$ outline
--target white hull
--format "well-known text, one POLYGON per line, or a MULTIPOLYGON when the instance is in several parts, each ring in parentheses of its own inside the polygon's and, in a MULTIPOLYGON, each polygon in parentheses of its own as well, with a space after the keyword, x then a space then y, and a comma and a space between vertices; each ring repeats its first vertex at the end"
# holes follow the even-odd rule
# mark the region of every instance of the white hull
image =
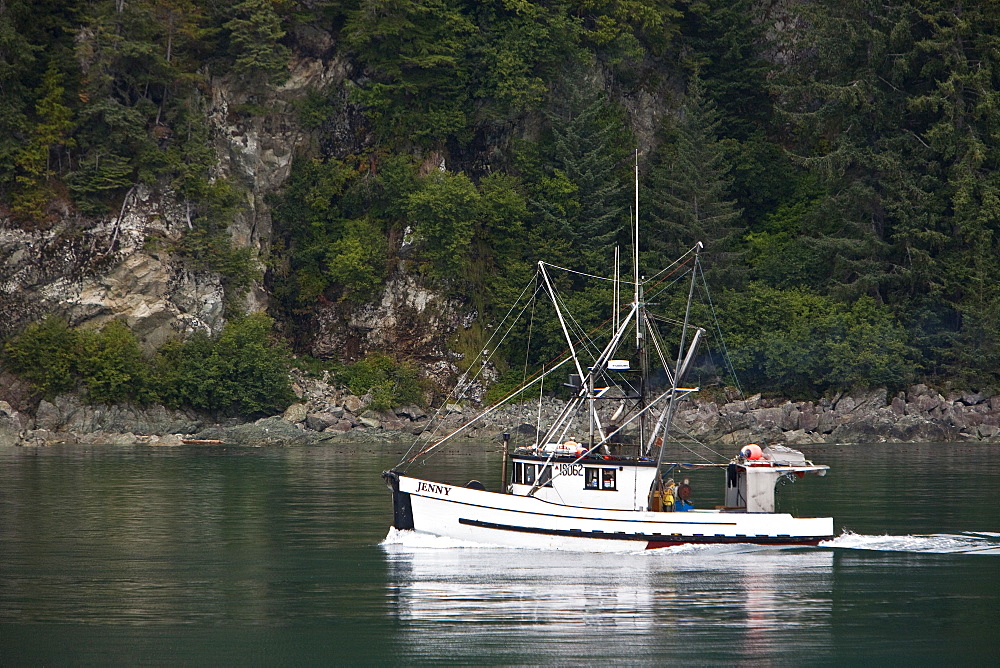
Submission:
POLYGON ((395 528, 460 540, 506 547, 601 552, 632 552, 684 544, 744 543, 774 545, 813 545, 833 537, 833 518, 797 518, 781 513, 752 513, 697 510, 682 512, 660 512, 590 508, 564 505, 531 497, 499 493, 427 481, 388 471, 385 476, 393 492, 395 528))

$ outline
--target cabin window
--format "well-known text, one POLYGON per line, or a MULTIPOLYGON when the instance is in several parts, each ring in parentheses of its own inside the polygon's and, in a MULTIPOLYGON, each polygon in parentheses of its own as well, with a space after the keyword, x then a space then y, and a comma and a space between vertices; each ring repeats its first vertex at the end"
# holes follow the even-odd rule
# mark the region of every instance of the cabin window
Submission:
POLYGON ((524 473, 523 478, 523 484, 528 485, 533 485, 535 481, 535 465, 526 463, 523 468, 524 473))
POLYGON ((616 484, 616 469, 610 468, 584 467, 585 490, 603 490, 614 491, 617 489, 616 484))
POLYGON ((514 462, 512 477, 512 484, 522 484, 523 476, 523 462, 514 462))
POLYGON ((539 486, 544 487, 552 487, 552 465, 545 465, 540 467, 539 478, 539 486))

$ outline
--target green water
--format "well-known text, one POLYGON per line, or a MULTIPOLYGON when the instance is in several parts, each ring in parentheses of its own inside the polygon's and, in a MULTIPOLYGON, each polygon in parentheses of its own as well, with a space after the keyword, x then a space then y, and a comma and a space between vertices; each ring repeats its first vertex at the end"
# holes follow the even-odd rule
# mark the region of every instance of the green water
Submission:
MULTIPOLYGON (((611 661, 634 664, 995 664, 1000 641, 1000 512, 996 506, 1000 448, 995 445, 855 445, 811 448, 808 456, 833 468, 826 478, 812 478, 779 489, 779 509, 802 515, 834 514, 840 538, 820 548, 710 547, 610 556, 447 546, 443 541, 395 539, 384 545, 391 516, 389 497, 378 474, 398 461, 402 450, 391 446, 292 448, 169 448, 80 446, 0 449, 0 666, 33 665, 595 664, 611 661)), ((460 484, 473 477, 496 486, 497 454, 464 446, 462 451, 442 453, 411 473, 460 484)), ((697 499, 710 505, 722 479, 692 473, 697 499)))

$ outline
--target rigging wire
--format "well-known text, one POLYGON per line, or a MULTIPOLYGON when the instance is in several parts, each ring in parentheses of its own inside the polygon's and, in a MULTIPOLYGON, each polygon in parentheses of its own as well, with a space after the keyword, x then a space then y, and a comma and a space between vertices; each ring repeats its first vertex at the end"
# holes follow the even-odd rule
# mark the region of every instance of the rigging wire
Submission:
MULTIPOLYGON (((533 331, 533 327, 538 290, 537 291, 538 272, 536 271, 534 279, 536 283, 536 289, 533 294, 531 302, 531 311, 525 348, 524 361, 522 372, 522 376, 521 387, 524 387, 527 382, 529 361, 533 331)), ((528 403, 525 401, 521 401, 521 409, 520 420, 522 424, 526 423, 525 413, 528 403)), ((515 432, 515 447, 517 441, 515 432)))
MULTIPOLYGON (((684 271, 678 271, 686 266, 695 250, 691 249, 682 257, 650 278, 643 280, 643 284, 652 283, 652 293, 645 301, 656 297, 686 277, 689 271, 694 271, 700 275, 714 323, 714 332, 723 349, 728 368, 742 397, 742 392, 723 339, 716 311, 708 291, 707 281, 698 263, 684 271)), ((513 329, 514 323, 531 307, 528 341, 530 345, 538 293, 543 288, 538 280, 540 270, 525 287, 513 304, 483 350, 470 367, 474 367, 489 349, 490 345, 533 283, 536 287, 514 320, 504 333, 500 341, 485 358, 479 370, 470 381, 466 379, 467 372, 432 418, 436 419, 447 402, 460 389, 465 389, 478 378, 513 329)), ((410 458, 410 454, 417 445, 420 437, 409 448, 398 466, 405 462, 409 465, 419 458, 430 453, 442 444, 506 403, 529 386, 540 381, 569 361, 570 357, 563 357, 568 349, 550 359, 549 364, 562 357, 562 361, 546 370, 546 364, 533 377, 460 428, 426 447, 410 458)), ((553 287, 551 294, 555 306, 562 309, 576 340, 574 344, 595 358, 599 357, 600 349, 591 337, 613 320, 614 315, 588 330, 574 317, 565 300, 553 287)), ((610 281, 615 280, 541 262, 538 264, 597 280, 610 281)), ((647 312, 647 324, 651 320, 680 326, 680 321, 647 312)), ((653 342, 661 362, 669 375, 669 367, 664 361, 661 340, 654 335, 653 342)), ((682 429, 686 436, 703 448, 721 458, 725 457, 695 438, 686 430, 682 429)), ((674 438, 673 441, 693 454, 709 462, 708 458, 674 438)), ((530 353, 526 350, 522 377, 526 379, 528 363, 530 353)), ((443 425, 439 419, 430 435, 432 439, 443 425)), ((567 424, 562 431, 566 433, 572 424, 567 424)), ((649 327, 652 331, 658 333, 656 327, 649 327)))
MULTIPOLYGON (((539 263, 547 267, 582 276, 608 282, 615 282, 614 278, 603 277, 563 267, 546 262, 540 261, 539 263)), ((627 284, 634 285, 634 282, 630 281, 621 281, 619 278, 619 282, 623 282, 627 284)))
MULTIPOLYGON (((452 398, 461 391, 466 389, 476 380, 486 367, 486 365, 509 335, 521 316, 527 308, 533 302, 538 290, 536 273, 535 277, 527 283, 513 303, 498 327, 493 333, 482 350, 469 366, 469 370, 473 369, 487 351, 491 351, 483 361, 481 366, 471 380, 467 380, 468 370, 463 374, 430 419, 434 421, 452 398), (492 342, 501 331, 532 283, 536 283, 536 287, 531 297, 515 318, 511 321, 496 347, 491 347, 492 342)), ((419 438, 419 434, 404 454, 397 466, 403 463, 417 445, 419 438)), ((438 420, 431 437, 441 428, 442 421, 438 420)))

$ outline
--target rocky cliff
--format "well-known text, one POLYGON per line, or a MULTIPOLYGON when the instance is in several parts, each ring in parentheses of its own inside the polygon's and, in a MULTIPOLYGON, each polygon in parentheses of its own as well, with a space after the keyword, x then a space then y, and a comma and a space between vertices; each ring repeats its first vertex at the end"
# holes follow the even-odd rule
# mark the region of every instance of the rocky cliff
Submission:
MULTIPOLYGON (((267 198, 287 181, 294 155, 317 139, 298 123, 297 104, 311 91, 342 90, 352 71, 349 63, 331 54, 330 36, 318 30, 314 35, 301 37, 303 54, 291 61, 288 80, 261 103, 260 94, 231 79, 213 78, 204 90, 213 148, 218 160, 214 177, 232 184, 242 199, 227 230, 233 248, 250 250, 257 275, 249 286, 230 287, 222 275, 186 260, 172 249, 190 228, 189 211, 167 187, 157 190, 141 185, 130 190, 111 216, 93 219, 66 209, 48 229, 24 228, 0 217, 0 341, 52 313, 66 318, 72 326, 99 327, 114 319, 124 320, 149 353, 168 341, 198 331, 219 334, 234 303, 251 312, 267 310, 270 306, 263 275, 272 252, 273 232, 267 198), (266 113, 242 114, 247 104, 266 108, 266 113)), ((435 380, 449 380, 455 372, 445 341, 466 316, 460 303, 427 289, 417 277, 398 273, 387 282, 380 295, 367 304, 319 303, 314 313, 303 316, 310 336, 304 348, 315 356, 355 359, 372 350, 390 350, 421 361, 435 380)), ((359 152, 369 139, 361 114, 345 103, 346 113, 327 122, 323 136, 340 144, 328 149, 336 153, 359 152)))

